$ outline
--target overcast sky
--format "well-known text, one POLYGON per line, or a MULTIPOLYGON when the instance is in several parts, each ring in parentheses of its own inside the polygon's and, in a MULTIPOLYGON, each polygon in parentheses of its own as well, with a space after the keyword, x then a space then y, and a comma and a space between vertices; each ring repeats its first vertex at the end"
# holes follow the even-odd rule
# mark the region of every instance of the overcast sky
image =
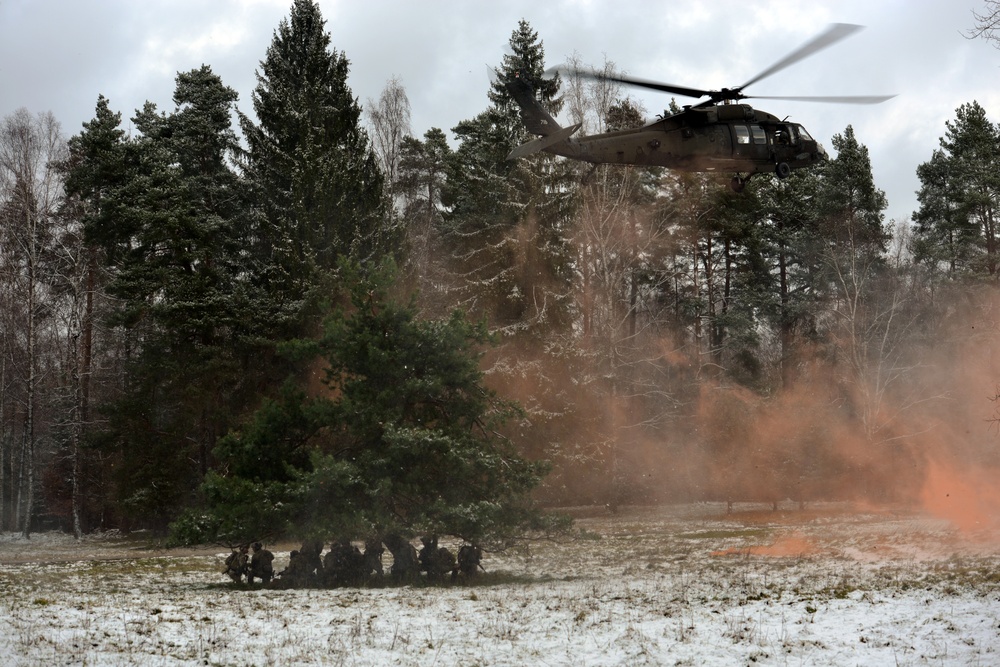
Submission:
MULTIPOLYGON (((520 18, 527 19, 544 43, 547 64, 554 66, 576 52, 585 63, 600 65, 607 59, 630 75, 691 87, 715 89, 744 83, 834 22, 862 24, 867 29, 749 88, 747 93, 762 95, 822 95, 899 94, 878 107, 761 101, 755 106, 801 123, 830 150, 830 138, 852 124, 859 140, 869 148, 877 185, 888 193, 887 219, 907 219, 916 207, 916 167, 929 159, 959 105, 978 99, 994 122, 1000 117, 1000 52, 987 42, 965 38, 984 0, 743 0, 497 0, 319 0, 334 46, 351 60, 350 86, 362 105, 378 97, 390 77, 399 77, 412 103, 412 130, 418 137, 432 127, 449 129, 487 108, 487 65, 497 65, 520 18)), ((289 14, 290 0, 0 0, 0 118, 23 106, 32 112, 53 111, 68 138, 93 116, 99 93, 127 120, 147 99, 170 111, 175 74, 207 64, 240 94, 239 107, 250 113, 256 71, 280 20, 289 14)), ((650 92, 632 92, 652 117, 669 104, 669 96, 650 92)))

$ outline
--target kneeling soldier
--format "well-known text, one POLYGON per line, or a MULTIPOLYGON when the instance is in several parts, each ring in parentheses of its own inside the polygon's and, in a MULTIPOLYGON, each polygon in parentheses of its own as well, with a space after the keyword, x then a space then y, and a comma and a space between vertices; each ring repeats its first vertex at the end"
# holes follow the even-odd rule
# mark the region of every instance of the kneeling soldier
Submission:
POLYGON ((239 583, 242 579, 243 575, 247 573, 248 551, 248 546, 241 546, 238 551, 234 550, 226 559, 225 563, 225 567, 222 573, 227 575, 231 578, 233 582, 239 583))
POLYGON ((264 584, 268 584, 271 580, 273 576, 273 564, 274 556, 271 551, 263 548, 260 542, 253 543, 253 553, 250 560, 250 564, 248 576, 248 583, 252 584, 255 578, 260 579, 264 584))

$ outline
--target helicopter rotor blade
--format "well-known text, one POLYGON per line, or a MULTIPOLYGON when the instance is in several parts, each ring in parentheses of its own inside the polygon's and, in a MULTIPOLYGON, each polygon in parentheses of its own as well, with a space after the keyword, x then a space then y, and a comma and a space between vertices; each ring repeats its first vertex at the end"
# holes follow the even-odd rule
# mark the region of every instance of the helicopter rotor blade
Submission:
POLYGON ((862 29, 863 26, 851 24, 834 23, 827 30, 800 47, 736 89, 741 90, 800 61, 862 29))
POLYGON ((772 97, 744 95, 743 89, 804 59, 863 29, 861 25, 837 23, 830 25, 827 29, 739 87, 716 90, 697 89, 638 78, 611 74, 591 69, 572 68, 565 66, 550 68, 546 73, 558 72, 587 79, 610 81, 691 98, 709 97, 708 101, 699 103, 695 107, 703 107, 722 102, 750 98, 795 101, 826 102, 852 104, 878 104, 896 96, 790 96, 772 97))
POLYGON ((712 91, 697 89, 632 77, 611 75, 593 70, 576 68, 558 67, 549 69, 546 73, 555 72, 570 76, 576 76, 587 79, 610 81, 633 86, 689 97, 696 98, 713 95, 712 91))
POLYGON ((869 105, 879 104, 897 96, 895 95, 867 96, 757 96, 746 96, 747 99, 763 99, 772 100, 795 101, 850 104, 869 105))

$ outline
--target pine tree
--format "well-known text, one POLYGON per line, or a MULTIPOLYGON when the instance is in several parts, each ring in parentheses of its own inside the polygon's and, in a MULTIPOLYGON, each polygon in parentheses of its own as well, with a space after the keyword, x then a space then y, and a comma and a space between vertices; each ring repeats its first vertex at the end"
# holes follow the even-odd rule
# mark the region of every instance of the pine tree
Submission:
POLYGON ((762 259, 773 277, 767 300, 762 304, 760 313, 776 331, 780 347, 779 358, 779 374, 783 388, 792 389, 803 361, 802 352, 816 340, 819 303, 825 293, 820 287, 821 253, 826 246, 818 230, 820 213, 819 201, 820 176, 816 170, 798 170, 787 179, 769 179, 757 190, 762 204, 763 218, 760 233, 762 259))
POLYGON ((879 255, 885 253, 889 236, 884 226, 884 211, 887 206, 886 194, 875 186, 868 149, 858 142, 852 126, 848 125, 843 134, 834 134, 831 144, 838 155, 822 166, 823 185, 818 202, 822 210, 824 223, 819 230, 832 240, 840 244, 849 243, 856 251, 879 255))
POLYGON ((402 217, 407 236, 406 270, 410 275, 410 284, 420 284, 420 297, 422 304, 433 312, 447 313, 451 306, 447 301, 446 264, 443 260, 444 248, 440 235, 444 213, 442 197, 447 184, 447 169, 453 155, 444 132, 438 128, 433 128, 424 134, 423 140, 408 136, 402 139, 399 152, 398 179, 395 188, 402 201, 402 217))
POLYGON ((885 194, 875 186, 867 148, 858 142, 849 125, 844 134, 832 137, 837 156, 824 166, 820 200, 824 213, 819 229, 827 245, 822 254, 824 308, 830 316, 824 331, 829 357, 837 359, 839 390, 850 397, 852 410, 867 442, 873 443, 890 436, 891 414, 898 411, 885 400, 895 385, 906 384, 906 363, 902 356, 915 314, 905 298, 903 286, 886 260, 889 231, 884 222, 885 194))
POLYGON ((86 237, 100 249, 110 280, 107 290, 118 301, 109 321, 118 328, 128 352, 120 395, 105 408, 109 424, 101 440, 107 451, 117 454, 118 491, 126 513, 162 528, 178 507, 186 504, 211 465, 211 448, 248 399, 254 373, 249 371, 253 332, 251 303, 240 283, 246 274, 238 246, 239 193, 236 176, 228 161, 238 144, 229 122, 236 95, 207 66, 177 75, 174 112, 164 115, 148 102, 133 120, 141 135, 123 143, 117 116, 99 99, 97 116, 73 142, 78 156, 70 171, 71 190, 84 200, 86 237))
POLYGON ((1000 155, 1000 129, 987 118, 985 110, 976 101, 957 108, 955 120, 946 122, 946 133, 930 161, 921 165, 917 171, 922 184, 918 194, 920 209, 913 215, 916 225, 914 251, 917 260, 943 266, 950 278, 965 275, 995 278, 1000 272, 1000 232, 998 228, 997 211, 1000 204, 1000 178, 995 167, 1000 155))
POLYGON ((545 471, 544 465, 523 460, 503 433, 503 424, 519 414, 515 405, 503 401, 485 387, 479 366, 481 350, 490 340, 484 324, 471 324, 459 311, 444 320, 418 319, 414 303, 398 304, 389 294, 394 277, 386 270, 361 275, 356 267, 344 267, 352 305, 332 315, 318 344, 304 344, 308 354, 318 349, 327 363, 324 394, 311 397, 291 386, 279 400, 268 403, 245 428, 221 442, 217 454, 228 463, 229 476, 210 475, 205 492, 211 503, 208 514, 190 513, 174 526, 177 541, 214 539, 247 540, 266 532, 356 539, 429 533, 455 536, 493 548, 505 547, 529 530, 551 528, 560 522, 544 518, 527 496, 545 471))
POLYGON ((99 524, 115 525, 120 514, 112 508, 116 499, 113 494, 99 491, 111 487, 107 482, 111 466, 101 464, 103 454, 89 444, 99 431, 95 417, 102 402, 108 399, 107 389, 115 384, 105 381, 120 370, 119 359, 112 351, 116 342, 103 325, 109 311, 106 287, 109 277, 101 247, 101 235, 114 226, 115 194, 122 187, 125 176, 125 131, 121 129, 121 114, 111 111, 108 100, 102 94, 97 101, 94 119, 84 123, 82 131, 68 140, 68 157, 58 165, 65 179, 66 198, 61 212, 68 226, 60 243, 61 289, 69 311, 65 391, 66 417, 62 426, 66 436, 66 468, 63 474, 68 488, 73 531, 77 536, 99 524))

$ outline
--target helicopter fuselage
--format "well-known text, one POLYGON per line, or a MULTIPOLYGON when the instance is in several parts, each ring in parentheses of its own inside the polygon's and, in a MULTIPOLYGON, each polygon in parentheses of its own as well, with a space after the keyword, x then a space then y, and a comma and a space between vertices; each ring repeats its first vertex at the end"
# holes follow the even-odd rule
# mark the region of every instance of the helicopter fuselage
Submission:
POLYGON ((800 124, 780 121, 777 117, 744 104, 721 105, 687 109, 679 113, 659 119, 639 128, 567 139, 541 149, 563 156, 596 164, 611 164, 656 166, 685 171, 747 173, 775 172, 780 176, 787 176, 791 170, 812 165, 827 159, 827 152, 800 124))
MULTIPOLYGON (((596 164, 656 166, 685 171, 733 173, 731 187, 739 193, 753 174, 771 172, 784 179, 793 171, 828 160, 827 152, 801 125, 784 121, 775 116, 737 101, 754 97, 744 93, 744 89, 822 50, 856 32, 861 26, 837 23, 830 27, 740 86, 715 90, 706 90, 575 67, 566 69, 569 75, 578 79, 633 86, 696 99, 707 97, 705 101, 637 128, 573 138, 581 124, 562 128, 536 97, 534 89, 524 72, 519 70, 504 78, 504 85, 519 108, 525 129, 538 138, 514 147, 507 159, 516 159, 542 151, 596 164)), ((891 99, 894 95, 769 97, 761 99, 860 104, 878 104, 891 99)))

